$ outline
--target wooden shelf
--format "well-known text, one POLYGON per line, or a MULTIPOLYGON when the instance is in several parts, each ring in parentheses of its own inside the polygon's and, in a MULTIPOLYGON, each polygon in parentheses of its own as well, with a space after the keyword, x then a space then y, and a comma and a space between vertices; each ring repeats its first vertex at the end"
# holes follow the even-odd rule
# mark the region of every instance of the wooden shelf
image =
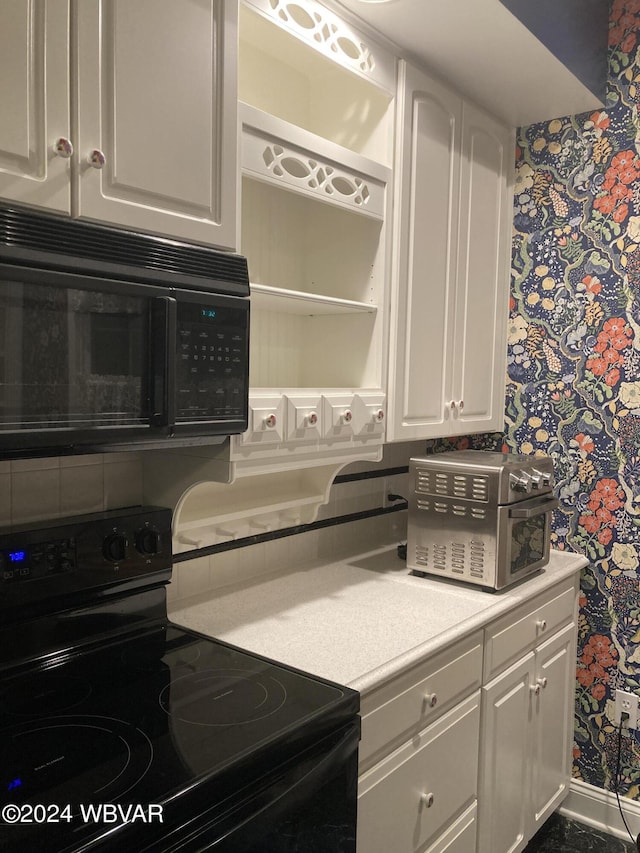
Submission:
POLYGON ((281 313, 307 316, 322 315, 376 313, 378 307, 374 304, 336 298, 287 289, 258 284, 251 284, 251 302, 253 308, 281 313))

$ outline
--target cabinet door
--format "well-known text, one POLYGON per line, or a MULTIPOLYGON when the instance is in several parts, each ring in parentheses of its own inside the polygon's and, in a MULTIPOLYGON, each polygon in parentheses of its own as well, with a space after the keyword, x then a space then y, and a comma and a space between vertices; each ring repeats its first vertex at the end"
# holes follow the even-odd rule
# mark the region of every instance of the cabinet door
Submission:
POLYGON ((567 792, 570 779, 572 737, 573 733, 576 627, 573 622, 536 650, 536 682, 540 689, 534 700, 534 749, 532 767, 532 825, 529 831, 530 837, 536 832, 552 812, 557 808, 567 792))
POLYGON ((476 693, 458 705, 447 714, 412 738, 360 777, 359 783, 357 853, 412 853, 425 850, 427 843, 443 834, 445 828, 471 807, 477 797, 478 741, 480 713, 480 696, 476 693))
POLYGON ((512 165, 515 158, 512 133, 483 112, 465 102, 463 112, 460 219, 458 242, 454 360, 454 391, 451 409, 450 432, 502 430, 504 418, 504 379, 506 363, 506 332, 507 328, 511 207, 507 189, 510 184, 512 165))
POLYGON ((447 414, 443 401, 450 400, 452 392, 449 368, 452 362, 453 312, 455 293, 458 210, 459 199, 461 100, 447 89, 412 67, 401 62, 400 70, 398 122, 397 128, 398 152, 396 194, 400 206, 394 229, 394 274, 390 328, 389 417, 386 434, 389 440, 408 440, 444 433, 447 414))
POLYGON ((9 200, 70 213, 70 158, 56 155, 55 143, 58 138, 70 139, 69 112, 69 0, 3 0, 0 9, 0 167, 0 196, 9 200))
POLYGON ((73 188, 73 208, 76 215, 228 248, 236 246, 237 143, 236 59, 237 3, 230 0, 115 0, 84 0, 77 4, 77 168, 73 188))
POLYGON ((478 853, 514 853, 523 849, 527 841, 528 815, 528 792, 530 788, 530 770, 532 711, 531 699, 534 671, 534 653, 530 653, 483 688, 483 722, 481 739, 480 780, 478 797, 479 811, 478 853))

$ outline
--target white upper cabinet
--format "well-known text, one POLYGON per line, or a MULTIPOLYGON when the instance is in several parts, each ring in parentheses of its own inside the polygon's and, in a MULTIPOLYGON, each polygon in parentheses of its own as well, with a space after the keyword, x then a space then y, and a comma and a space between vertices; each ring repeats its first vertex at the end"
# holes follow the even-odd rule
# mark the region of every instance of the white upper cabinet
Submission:
POLYGON ((499 123, 417 69, 401 62, 398 102, 396 182, 396 218, 394 228, 394 263, 391 311, 388 440, 407 440, 497 429, 502 427, 508 286, 510 178, 514 156, 512 134, 499 123))
POLYGON ((15 201, 66 213, 70 212, 70 148, 69 13, 69 0, 4 0, 0 8, 0 157, 0 196, 15 201))
POLYGON ((515 146, 512 134, 492 118, 466 101, 463 106, 459 228, 456 285, 456 303, 453 360, 453 391, 449 408, 450 422, 454 432, 502 430, 504 417, 504 394, 509 287, 512 210, 511 174, 515 160, 515 146))
POLYGON ((70 38, 68 0, 8 0, 0 9, 1 58, 0 109, 13 120, 0 128, 0 194, 5 198, 129 228, 235 249, 237 226, 237 94, 236 79, 237 1, 224 0, 84 0, 74 5, 70 38))
POLYGON ((77 165, 74 183, 74 210, 77 215, 235 249, 236 144, 236 55, 237 3, 226 0, 85 0, 77 5, 77 61, 74 77, 78 84, 77 165))

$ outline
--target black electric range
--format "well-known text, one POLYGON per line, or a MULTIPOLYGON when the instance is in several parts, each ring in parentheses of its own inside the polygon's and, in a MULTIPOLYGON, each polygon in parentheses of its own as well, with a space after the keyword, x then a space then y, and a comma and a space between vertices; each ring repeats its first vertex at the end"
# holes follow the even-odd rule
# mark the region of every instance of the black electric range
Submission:
POLYGON ((171 624, 166 617, 165 585, 171 574, 170 511, 142 507, 58 521, 43 528, 21 528, 0 537, 0 850, 91 851, 127 850, 182 851, 349 853, 355 849, 355 826, 359 697, 358 693, 171 624))

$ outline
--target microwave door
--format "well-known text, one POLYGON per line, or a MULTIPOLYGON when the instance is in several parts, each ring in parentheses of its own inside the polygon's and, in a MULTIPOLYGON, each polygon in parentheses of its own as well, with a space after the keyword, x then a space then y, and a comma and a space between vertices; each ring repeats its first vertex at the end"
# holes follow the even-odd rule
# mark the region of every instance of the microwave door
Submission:
POLYGON ((53 272, 33 274, 32 270, 11 270, 11 278, 3 270, 0 300, 0 328, 3 333, 0 345, 0 448, 8 450, 30 447, 60 447, 126 440, 137 435, 167 435, 172 421, 171 400, 171 347, 168 342, 175 329, 175 301, 144 286, 118 284, 53 272))

